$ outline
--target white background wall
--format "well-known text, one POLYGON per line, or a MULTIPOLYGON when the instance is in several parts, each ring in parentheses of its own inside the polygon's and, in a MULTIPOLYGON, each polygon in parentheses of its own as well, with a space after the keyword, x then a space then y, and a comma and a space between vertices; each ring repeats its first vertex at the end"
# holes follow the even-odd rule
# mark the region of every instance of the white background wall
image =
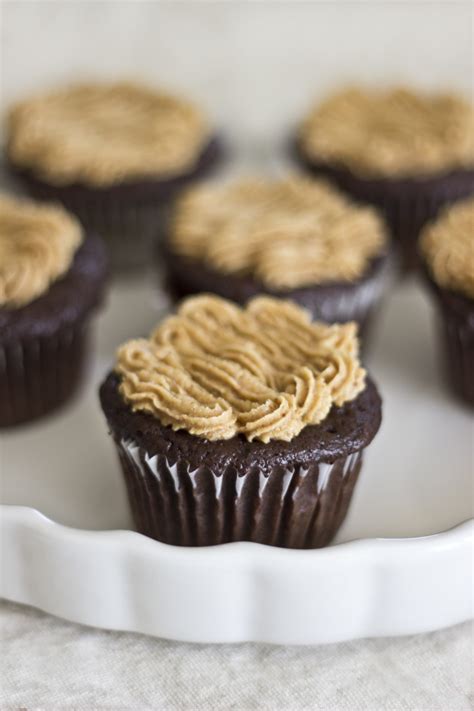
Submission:
POLYGON ((204 2, 193 1, 155 2, 104 0, 94 1, 63 0, 13 1, 1 3, 1 85, 3 106, 31 92, 75 78, 135 76, 182 91, 201 101, 215 118, 230 131, 256 139, 282 132, 306 109, 312 98, 341 82, 355 80, 374 83, 407 82, 424 88, 453 87, 469 92, 472 86, 472 4, 468 2, 353 1, 311 2, 240 2, 236 1, 204 2))

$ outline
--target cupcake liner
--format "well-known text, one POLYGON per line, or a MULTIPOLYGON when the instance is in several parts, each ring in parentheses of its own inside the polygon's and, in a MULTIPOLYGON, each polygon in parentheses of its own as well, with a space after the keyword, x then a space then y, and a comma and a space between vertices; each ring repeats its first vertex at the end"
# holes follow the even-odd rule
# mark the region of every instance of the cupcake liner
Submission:
POLYGON ((88 334, 87 322, 83 322, 66 326, 47 336, 29 338, 0 345, 0 427, 13 426, 39 417, 53 410, 70 398, 79 382, 83 367, 87 348, 88 334))
POLYGON ((186 460, 170 461, 162 454, 150 456, 144 448, 134 440, 121 439, 116 442, 135 524, 139 532, 168 544, 194 546, 212 545, 234 541, 249 541, 290 548, 315 548, 327 545, 335 535, 346 515, 362 461, 362 449, 332 462, 319 462, 307 466, 296 465, 292 468, 277 467, 267 474, 254 465, 245 475, 239 477, 231 466, 219 474, 204 465, 195 468, 186 460))
POLYGON ((446 379, 455 395, 470 405, 474 405, 474 323, 459 318, 444 308, 439 316, 438 329, 444 369, 446 379))
POLYGON ((64 205, 77 216, 86 229, 101 235, 106 243, 110 257, 111 266, 113 270, 123 272, 136 270, 150 263, 157 240, 161 239, 164 233, 171 207, 171 202, 164 204, 127 205, 118 203, 109 204, 78 201, 64 205))
POLYGON ((342 286, 338 289, 321 289, 318 294, 316 287, 312 294, 308 292, 308 303, 305 303, 306 299, 296 295, 295 300, 308 308, 314 319, 332 323, 355 321, 359 324, 359 334, 364 344, 368 337, 370 326, 377 308, 385 291, 389 277, 389 269, 384 266, 369 279, 346 286, 342 286))
POLYGON ((474 301, 467 296, 443 288, 434 281, 426 264, 422 261, 422 268, 421 275, 433 298, 437 313, 437 325, 441 363, 445 378, 455 396, 472 406, 474 402, 474 301))
POLYGON ((429 197, 424 195, 417 195, 416 182, 411 190, 398 195, 390 195, 382 198, 378 195, 374 195, 369 191, 360 195, 360 199, 371 203, 378 207, 384 215, 389 226, 391 234, 398 247, 400 255, 400 266, 402 271, 407 272, 413 271, 419 267, 418 239, 421 230, 425 224, 435 218, 439 211, 446 205, 467 196, 472 192, 472 188, 458 191, 435 189, 429 197))

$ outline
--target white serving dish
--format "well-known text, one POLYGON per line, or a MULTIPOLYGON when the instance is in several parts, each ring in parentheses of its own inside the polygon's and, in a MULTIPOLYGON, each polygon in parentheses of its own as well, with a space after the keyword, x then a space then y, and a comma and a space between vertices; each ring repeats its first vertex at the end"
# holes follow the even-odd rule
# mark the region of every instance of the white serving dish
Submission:
POLYGON ((199 642, 234 642, 246 640, 280 643, 323 643, 362 637, 416 633, 451 625, 473 617, 472 560, 474 536, 472 486, 472 420, 469 412, 451 398, 439 377, 431 309, 421 289, 412 283, 400 285, 385 303, 378 323, 369 365, 384 397, 384 423, 369 451, 348 517, 333 546, 323 550, 305 551, 283 550, 250 543, 237 543, 207 548, 178 548, 155 542, 130 530, 131 524, 121 475, 97 400, 96 388, 111 363, 116 345, 129 337, 148 333, 166 304, 151 277, 115 284, 107 311, 100 317, 96 355, 81 396, 61 411, 41 422, 3 433, 0 440, 2 488, 0 595, 73 621, 104 628, 135 631, 174 639, 199 642))

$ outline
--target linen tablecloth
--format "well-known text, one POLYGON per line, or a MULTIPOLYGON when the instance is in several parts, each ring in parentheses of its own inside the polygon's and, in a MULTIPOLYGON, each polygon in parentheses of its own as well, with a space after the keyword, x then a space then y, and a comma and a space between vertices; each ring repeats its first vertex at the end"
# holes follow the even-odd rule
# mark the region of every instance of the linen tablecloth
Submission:
POLYGON ((32 609, 4 602, 0 604, 0 620, 2 632, 2 649, 0 685, 1 709, 68 709, 93 711, 97 709, 158 709, 164 711, 298 711, 304 709, 328 711, 466 711, 472 709, 473 625, 468 623, 430 634, 399 638, 357 641, 318 647, 290 647, 250 644, 224 645, 183 644, 134 634, 94 630, 56 619, 32 609))

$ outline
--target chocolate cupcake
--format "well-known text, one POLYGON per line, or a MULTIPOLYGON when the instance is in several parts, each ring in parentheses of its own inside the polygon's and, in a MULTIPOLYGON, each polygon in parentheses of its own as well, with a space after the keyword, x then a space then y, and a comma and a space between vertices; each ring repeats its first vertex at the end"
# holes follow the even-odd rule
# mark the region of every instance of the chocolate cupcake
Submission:
POLYGON ((474 108, 460 96, 444 94, 426 95, 399 88, 385 91, 351 88, 337 93, 315 107, 302 124, 295 143, 297 160, 310 174, 327 176, 342 189, 358 200, 371 203, 384 212, 399 250, 403 269, 411 270, 418 264, 417 241, 420 230, 427 221, 433 219, 440 208, 461 198, 474 194, 474 108))
POLYGON ((37 418, 51 411, 70 398, 78 385, 86 354, 91 316, 101 301, 106 270, 105 248, 99 238, 84 235, 80 224, 61 207, 34 203, 0 194, 0 427, 7 427, 37 418))
POLYGON ((377 433, 381 419, 381 401, 375 387, 359 364, 356 324, 330 325, 311 321, 309 313, 294 303, 268 297, 255 297, 244 309, 212 294, 188 298, 148 339, 131 340, 119 349, 115 367, 100 388, 101 404, 118 451, 137 531, 169 544, 196 546, 245 540, 292 548, 314 548, 329 544, 344 519, 362 463, 363 451, 377 433))
POLYGON ((425 266, 425 275, 438 310, 442 351, 444 356, 446 377, 456 395, 469 404, 474 406, 474 197, 460 202, 444 210, 438 219, 424 228, 420 241, 420 250, 425 266))
POLYGON ((207 174, 216 164, 220 152, 218 144, 201 112, 185 100, 135 84, 122 82, 102 85, 77 85, 19 103, 9 112, 7 154, 11 169, 36 199, 59 201, 79 217, 85 228, 104 236, 108 240, 113 264, 120 268, 133 268, 148 263, 154 241, 161 230, 170 204, 177 193, 185 186, 207 174))
POLYGON ((387 274, 387 244, 384 225, 373 209, 358 206, 324 182, 295 177, 277 181, 243 180, 228 184, 203 185, 192 189, 178 201, 165 247, 165 261, 170 292, 177 298, 200 292, 212 292, 241 304, 261 293, 293 300, 310 310, 314 318, 330 322, 357 321, 364 330, 383 292, 387 274))

